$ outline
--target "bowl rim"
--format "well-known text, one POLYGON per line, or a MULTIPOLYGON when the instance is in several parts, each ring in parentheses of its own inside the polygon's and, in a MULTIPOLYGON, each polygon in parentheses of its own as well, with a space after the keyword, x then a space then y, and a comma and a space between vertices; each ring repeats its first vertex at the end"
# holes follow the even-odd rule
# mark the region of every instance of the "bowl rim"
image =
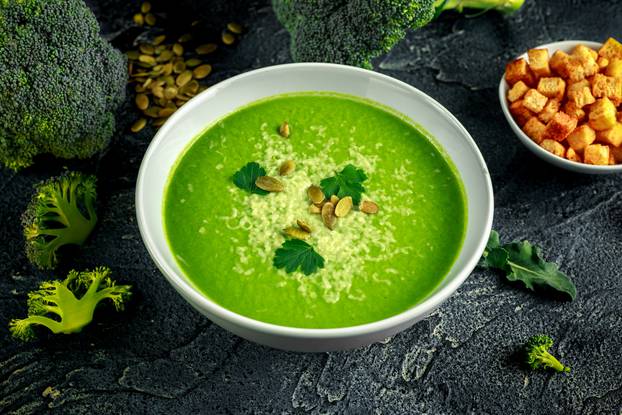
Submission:
POLYGON ((222 306, 205 296, 168 266, 158 250, 146 221, 145 207, 142 201, 146 188, 146 166, 170 129, 186 113, 204 100, 193 98, 168 119, 153 138, 144 156, 137 176, 135 196, 137 222, 142 240, 156 266, 173 287, 192 305, 200 310, 207 310, 217 317, 242 328, 265 334, 307 339, 332 339, 347 338, 379 332, 403 325, 425 317, 453 294, 472 272, 480 258, 488 241, 493 219, 494 197, 490 174, 484 159, 475 142, 464 126, 450 112, 434 99, 411 85, 390 76, 369 70, 345 65, 326 63, 291 63, 270 66, 245 72, 222 81, 196 96, 205 97, 215 93, 221 87, 227 86, 244 78, 254 76, 259 73, 280 71, 299 68, 310 68, 320 70, 333 70, 350 71, 370 77, 375 77, 395 84, 416 95, 428 104, 436 108, 447 120, 462 133, 475 157, 486 184, 485 192, 490 198, 482 214, 485 215, 483 234, 478 237, 474 255, 466 260, 465 266, 460 270, 452 281, 416 305, 398 314, 379 320, 359 325, 334 328, 307 328, 284 326, 261 321, 237 313, 222 306))
MULTIPOLYGON (((537 144, 523 132, 521 128, 516 122, 509 111, 509 107, 506 96, 509 86, 505 79, 505 72, 501 78, 498 89, 499 100, 502 110, 507 121, 514 132, 523 144, 537 156, 551 164, 564 169, 582 173, 597 174, 615 173, 622 172, 622 164, 612 165, 594 165, 575 162, 562 157, 557 156, 545 150, 537 144)), ((541 48, 567 50, 577 45, 582 44, 592 48, 599 48, 604 44, 600 42, 581 40, 565 40, 563 41, 552 42, 536 46, 529 49, 534 49, 541 48)), ((513 59, 527 58, 527 52, 524 52, 513 59)))

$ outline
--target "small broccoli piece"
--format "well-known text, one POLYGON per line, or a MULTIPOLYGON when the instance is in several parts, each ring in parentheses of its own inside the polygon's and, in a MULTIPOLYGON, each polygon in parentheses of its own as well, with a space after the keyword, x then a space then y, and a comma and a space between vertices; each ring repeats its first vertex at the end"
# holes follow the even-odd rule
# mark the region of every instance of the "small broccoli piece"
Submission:
POLYGON ((0 164, 16 170, 30 165, 37 154, 50 154, 62 158, 86 158, 107 147, 115 128, 115 113, 125 98, 127 71, 125 56, 100 36, 98 24, 93 14, 82 0, 0 0, 0 164))
POLYGON ((558 372, 570 372, 570 367, 564 365, 549 352, 549 350, 553 344, 553 339, 547 335, 541 334, 530 337, 525 347, 526 357, 526 362, 532 369, 542 369, 551 368, 558 372))
POLYGON ((516 11, 525 0, 271 0, 278 19, 291 34, 291 56, 297 62, 330 62, 371 68, 371 59, 389 51, 394 45, 404 37, 408 29, 416 29, 426 25, 442 11, 452 9, 460 12, 465 8, 489 10, 494 9, 504 12, 516 11))
POLYGON ((97 217, 95 209, 96 193, 96 177, 75 172, 68 172, 56 177, 52 178, 35 186, 35 192, 22 218, 25 240, 27 257, 33 264, 42 269, 53 269, 58 263, 58 250, 65 245, 82 245, 91 233, 97 221, 97 217))
POLYGON ((111 272, 107 267, 100 267, 90 271, 78 272, 74 270, 70 272, 64 281, 49 281, 41 283, 38 290, 28 293, 28 317, 23 319, 13 319, 9 324, 9 329, 15 338, 26 341, 36 338, 32 325, 44 325, 55 334, 62 333, 67 334, 79 332, 92 321, 96 306, 104 299, 110 299, 117 310, 122 310, 124 305, 131 295, 131 285, 117 285, 109 276, 111 272))

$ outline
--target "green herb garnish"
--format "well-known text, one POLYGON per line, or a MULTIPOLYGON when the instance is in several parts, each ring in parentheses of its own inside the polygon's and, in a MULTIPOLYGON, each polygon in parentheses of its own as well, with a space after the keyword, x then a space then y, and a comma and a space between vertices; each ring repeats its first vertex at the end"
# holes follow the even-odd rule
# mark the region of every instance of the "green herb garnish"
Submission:
POLYGON ((324 267, 324 258, 316 252, 312 246, 302 240, 296 239, 291 239, 285 241, 280 248, 276 250, 273 263, 276 268, 285 268, 286 273, 290 273, 299 268, 306 275, 310 275, 318 269, 324 267))
POLYGON ((362 184, 367 178, 366 174, 362 169, 358 169, 350 163, 344 167, 342 171, 336 174, 335 176, 323 179, 320 183, 320 185, 327 199, 331 197, 329 196, 335 195, 341 198, 347 196, 351 196, 355 205, 360 204, 362 193, 366 191, 362 184))
POLYGON ((266 175, 266 170, 256 162, 249 162, 233 175, 233 181, 236 186, 250 193, 261 195, 267 195, 269 192, 259 188, 255 183, 258 177, 266 175))
POLYGON ((493 230, 479 265, 480 267, 497 269, 505 272, 507 279, 511 281, 522 281, 528 289, 536 291, 536 287, 546 286, 569 295, 572 300, 576 297, 576 287, 569 277, 560 271, 557 264, 545 261, 542 256, 542 249, 526 241, 509 243, 501 245, 498 233, 493 230))

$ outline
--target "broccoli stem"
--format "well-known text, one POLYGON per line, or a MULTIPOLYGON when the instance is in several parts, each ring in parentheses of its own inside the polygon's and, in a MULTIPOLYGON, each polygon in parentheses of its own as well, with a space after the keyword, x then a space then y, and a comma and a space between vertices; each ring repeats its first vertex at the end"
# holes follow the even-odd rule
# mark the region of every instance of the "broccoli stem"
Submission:
POLYGON ((559 372, 570 372, 570 367, 565 366, 556 358, 547 351, 543 351, 541 355, 541 360, 543 364, 559 372))
POLYGON ((437 13, 448 10, 455 10, 460 13, 465 9, 493 10, 493 9, 503 13, 511 13, 518 10, 523 4, 525 0, 437 0, 436 5, 437 9, 437 13))

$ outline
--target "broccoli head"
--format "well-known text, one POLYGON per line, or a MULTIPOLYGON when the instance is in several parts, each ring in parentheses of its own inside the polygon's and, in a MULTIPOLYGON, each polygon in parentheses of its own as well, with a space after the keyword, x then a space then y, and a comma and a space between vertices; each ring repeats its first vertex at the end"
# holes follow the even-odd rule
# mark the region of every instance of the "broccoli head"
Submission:
POLYGON ((111 270, 103 266, 90 271, 78 272, 72 270, 64 281, 49 281, 41 283, 38 290, 28 293, 28 317, 21 319, 13 319, 9 324, 10 331, 15 338, 25 341, 35 338, 33 325, 40 325, 46 327, 55 334, 62 333, 67 334, 79 332, 92 321, 96 306, 104 299, 110 299, 117 310, 121 310, 131 294, 131 285, 116 285, 110 277, 111 270))
POLYGON ((96 178, 76 172, 68 172, 35 185, 35 192, 27 208, 22 217, 26 247, 27 256, 32 263, 42 269, 52 269, 58 264, 58 250, 65 245, 82 245, 91 233, 97 221, 97 217, 95 209, 96 193, 96 178))
POLYGON ((31 165, 35 155, 48 153, 61 158, 86 158, 105 148, 113 135, 115 124, 115 111, 124 100, 127 77, 125 56, 99 35, 99 26, 94 16, 82 0, 1 0, 0 5, 0 163, 15 170, 31 165))
POLYGON ((274 10, 278 18, 291 35, 291 53, 294 61, 305 62, 331 62, 371 68, 371 59, 389 51, 405 34, 408 29, 416 29, 425 25, 441 12, 452 9, 461 12, 464 8, 485 10, 494 9, 504 12, 510 12, 519 9, 524 0, 272 0, 274 10))
POLYGON ((548 351, 553 346, 553 339, 547 335, 541 334, 530 337, 525 347, 526 357, 526 362, 532 369, 542 369, 551 368, 558 372, 570 372, 570 367, 565 366, 548 351))

